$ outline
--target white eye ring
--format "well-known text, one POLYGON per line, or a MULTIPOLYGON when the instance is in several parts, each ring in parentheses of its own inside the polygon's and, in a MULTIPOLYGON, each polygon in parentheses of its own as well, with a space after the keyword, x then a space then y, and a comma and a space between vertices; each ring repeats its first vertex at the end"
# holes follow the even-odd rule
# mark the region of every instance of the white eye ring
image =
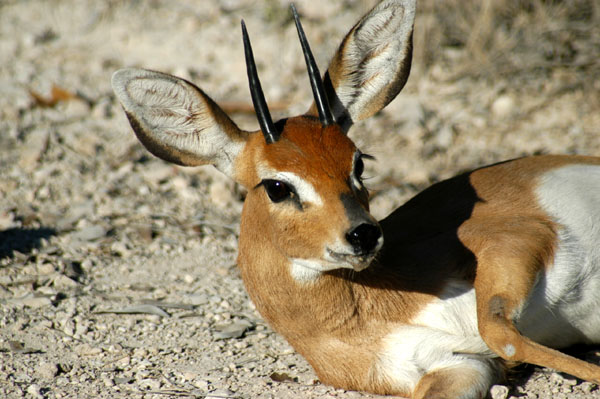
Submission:
POLYGON ((263 170, 259 170, 259 177, 263 180, 275 180, 283 182, 294 188, 294 190, 298 197, 300 202, 303 204, 309 203, 315 206, 323 206, 323 201, 321 197, 314 188, 313 185, 301 177, 291 172, 269 170, 265 169, 263 170))

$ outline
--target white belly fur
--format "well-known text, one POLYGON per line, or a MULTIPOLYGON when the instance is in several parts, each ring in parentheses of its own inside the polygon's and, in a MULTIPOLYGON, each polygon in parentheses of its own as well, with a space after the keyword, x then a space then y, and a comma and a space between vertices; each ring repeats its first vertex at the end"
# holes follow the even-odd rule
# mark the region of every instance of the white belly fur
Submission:
POLYGON ((553 264, 549 268, 545 276, 540 276, 535 289, 520 317, 518 327, 522 333, 543 344, 555 347, 563 347, 577 343, 600 343, 600 166, 588 165, 569 165, 546 173, 540 180, 536 193, 542 207, 559 225, 559 240, 553 264))
POLYGON ((423 374, 439 369, 456 367, 467 368, 480 374, 480 386, 473 389, 486 389, 496 377, 498 367, 490 359, 495 356, 480 337, 477 328, 475 295, 472 287, 460 282, 450 282, 443 295, 426 306, 409 325, 401 325, 393 332, 385 337, 377 366, 378 371, 397 386, 412 390, 423 374))

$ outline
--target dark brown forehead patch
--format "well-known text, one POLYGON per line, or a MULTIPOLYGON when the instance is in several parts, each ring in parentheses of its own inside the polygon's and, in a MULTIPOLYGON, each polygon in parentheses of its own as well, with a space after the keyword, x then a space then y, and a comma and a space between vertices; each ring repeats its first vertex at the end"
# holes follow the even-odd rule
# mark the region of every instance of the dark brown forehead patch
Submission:
POLYGON ((265 146, 265 158, 270 166, 278 170, 292 172, 313 181, 317 185, 320 178, 324 179, 328 177, 345 183, 352 170, 352 164, 356 146, 342 131, 336 124, 323 127, 318 119, 308 116, 302 116, 287 119, 283 127, 283 132, 279 141, 265 146))

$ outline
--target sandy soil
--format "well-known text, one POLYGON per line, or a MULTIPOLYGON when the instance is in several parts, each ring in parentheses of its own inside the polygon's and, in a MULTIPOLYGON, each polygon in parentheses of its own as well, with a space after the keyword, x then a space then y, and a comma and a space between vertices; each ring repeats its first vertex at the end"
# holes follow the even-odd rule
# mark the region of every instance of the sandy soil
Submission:
MULTIPOLYGON (((0 397, 62 398, 201 397, 278 398, 374 398, 367 394, 337 390, 320 384, 308 364, 265 324, 246 295, 235 264, 239 217, 244 193, 212 168, 185 169, 166 164, 148 154, 137 142, 111 92, 111 72, 128 65, 170 72, 194 81, 231 112, 242 128, 256 129, 255 117, 244 111, 249 104, 239 22, 244 17, 251 35, 265 91, 278 116, 302 113, 312 100, 287 0, 178 1, 0 0, 0 397)), ((351 137, 378 160, 365 171, 373 194, 373 213, 380 218, 430 184, 474 167, 524 155, 547 153, 600 155, 600 58, 591 50, 600 48, 598 25, 583 19, 571 30, 530 31, 513 46, 517 50, 485 62, 485 46, 446 47, 435 34, 436 20, 428 2, 422 2, 415 35, 415 64, 411 79, 401 95, 383 112, 352 129, 351 137)), ((323 68, 346 31, 375 1, 314 2, 296 1, 317 59, 323 68)), ((495 386, 490 395, 495 398, 600 398, 598 387, 542 368, 520 367, 507 385, 495 386)), ((578 354, 598 363, 598 351, 586 347, 578 354)))

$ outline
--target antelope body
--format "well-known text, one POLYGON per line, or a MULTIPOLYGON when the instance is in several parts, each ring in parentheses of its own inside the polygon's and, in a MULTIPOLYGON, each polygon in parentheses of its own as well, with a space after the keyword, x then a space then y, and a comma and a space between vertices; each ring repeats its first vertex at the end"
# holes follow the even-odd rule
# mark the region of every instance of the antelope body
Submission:
POLYGON ((386 106, 400 91, 409 75, 415 5, 410 0, 384 0, 349 30, 322 81, 294 10, 316 102, 306 114, 273 123, 261 90, 247 33, 243 28, 251 92, 262 133, 241 131, 203 91, 185 80, 157 72, 135 69, 120 70, 113 77, 113 86, 139 139, 152 153, 168 161, 187 166, 212 164, 248 189, 241 219, 238 262, 248 293, 263 317, 309 361, 323 382, 342 388, 422 398, 477 398, 486 396, 490 385, 502 378, 505 362, 525 362, 550 367, 600 384, 600 367, 552 350, 577 343, 600 343, 600 158, 577 156, 542 156, 525 158, 485 167, 431 186, 378 223, 368 212, 368 194, 361 180, 364 156, 346 134, 354 121, 367 118, 386 106))

